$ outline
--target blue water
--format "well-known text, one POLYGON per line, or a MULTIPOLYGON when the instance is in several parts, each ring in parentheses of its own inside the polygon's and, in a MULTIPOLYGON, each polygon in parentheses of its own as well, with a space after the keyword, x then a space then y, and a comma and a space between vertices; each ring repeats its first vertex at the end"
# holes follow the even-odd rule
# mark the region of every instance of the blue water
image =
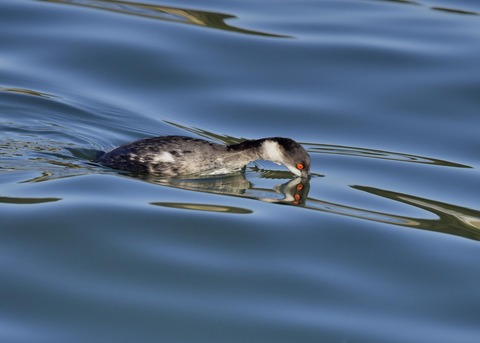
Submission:
POLYGON ((480 134, 480 43, 480 3, 463 0, 380 1, 376 0, 286 1, 221 1, 5 0, 0 2, 0 315, 0 342, 404 342, 477 343, 480 336, 480 134), (294 178, 285 168, 263 161, 249 165, 244 174, 195 179, 164 179, 126 175, 91 162, 99 152, 136 139, 166 134, 181 134, 229 144, 247 138, 283 136, 298 140, 311 154, 313 175, 309 182, 294 178))

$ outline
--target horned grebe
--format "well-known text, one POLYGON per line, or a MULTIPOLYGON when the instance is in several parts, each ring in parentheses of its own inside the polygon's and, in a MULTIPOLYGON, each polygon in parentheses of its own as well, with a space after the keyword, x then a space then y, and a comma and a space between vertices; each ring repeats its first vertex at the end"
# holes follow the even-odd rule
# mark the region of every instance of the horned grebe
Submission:
POLYGON ((276 137, 245 141, 239 144, 225 145, 218 144, 204 140, 181 136, 162 136, 152 138, 142 139, 116 148, 99 157, 94 161, 108 167, 138 173, 170 177, 184 175, 206 175, 230 173, 241 170, 249 163, 256 160, 269 160, 285 166, 294 174, 306 179, 310 174, 310 157, 303 147, 292 139, 276 137))

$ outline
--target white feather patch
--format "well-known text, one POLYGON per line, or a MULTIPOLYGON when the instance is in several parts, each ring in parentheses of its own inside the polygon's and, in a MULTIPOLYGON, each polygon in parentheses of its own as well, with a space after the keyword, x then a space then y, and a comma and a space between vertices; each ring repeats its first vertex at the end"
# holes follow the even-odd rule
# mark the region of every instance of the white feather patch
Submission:
POLYGON ((264 156, 269 160, 276 163, 283 163, 284 159, 283 155, 277 142, 269 141, 268 140, 264 142, 262 146, 264 151, 264 156))
POLYGON ((168 152, 167 152, 164 151, 159 154, 154 156, 153 160, 155 163, 166 162, 174 162, 175 160, 173 156, 168 152))

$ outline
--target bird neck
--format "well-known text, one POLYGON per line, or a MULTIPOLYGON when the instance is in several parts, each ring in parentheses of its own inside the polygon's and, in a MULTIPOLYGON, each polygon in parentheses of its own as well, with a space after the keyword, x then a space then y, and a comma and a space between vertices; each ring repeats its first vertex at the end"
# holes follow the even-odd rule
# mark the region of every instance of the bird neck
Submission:
POLYGON ((241 143, 228 146, 227 150, 233 153, 243 157, 244 160, 248 160, 247 164, 248 163, 259 159, 272 161, 276 163, 282 163, 284 157, 282 152, 278 143, 272 139, 264 138, 265 139, 252 140, 248 140, 241 143))
POLYGON ((261 145, 261 158, 267 160, 277 163, 283 163, 284 159, 284 155, 280 146, 275 140, 269 139, 264 139, 261 145))
POLYGON ((241 164, 245 165, 256 160, 263 159, 262 148, 262 140, 248 140, 237 144, 233 144, 226 147, 228 154, 228 159, 235 162, 237 164, 241 164))

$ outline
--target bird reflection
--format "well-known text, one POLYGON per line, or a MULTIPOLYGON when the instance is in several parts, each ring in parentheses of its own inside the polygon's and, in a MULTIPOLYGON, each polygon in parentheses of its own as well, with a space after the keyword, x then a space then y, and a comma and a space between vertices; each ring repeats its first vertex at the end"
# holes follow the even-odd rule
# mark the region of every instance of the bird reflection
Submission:
POLYGON ((266 202, 287 204, 304 206, 310 187, 308 179, 296 178, 270 188, 256 186, 246 178, 245 174, 241 173, 236 174, 212 177, 185 179, 165 178, 161 178, 150 176, 145 176, 141 178, 148 182, 166 186, 190 190, 219 194, 235 196, 246 198, 255 199, 266 202))

